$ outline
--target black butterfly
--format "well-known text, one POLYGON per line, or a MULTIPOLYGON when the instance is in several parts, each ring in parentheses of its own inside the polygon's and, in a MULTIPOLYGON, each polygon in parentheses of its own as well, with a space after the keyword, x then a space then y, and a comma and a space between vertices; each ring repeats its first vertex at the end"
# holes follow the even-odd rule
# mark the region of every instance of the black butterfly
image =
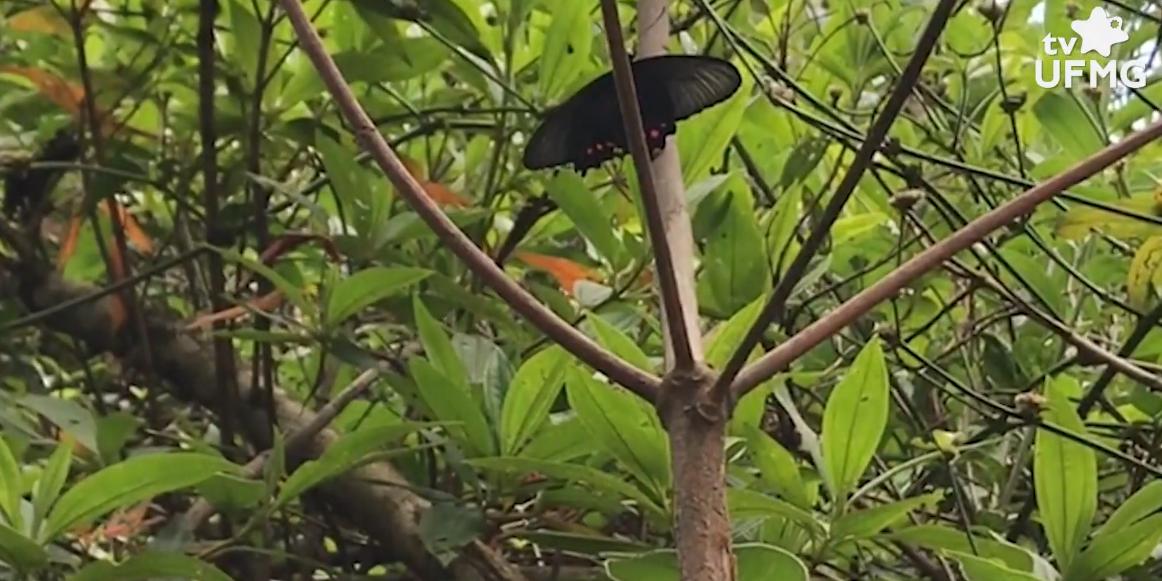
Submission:
MULTIPOLYGON (((608 160, 624 155, 628 149, 612 72, 608 72, 588 84, 559 106, 551 110, 532 136, 524 152, 523 163, 528 169, 540 169, 572 163, 575 170, 582 173, 608 160)), ((666 136, 676 133, 676 123, 728 98, 741 86, 741 78, 737 69, 729 61, 707 56, 666 55, 639 60, 632 63, 638 102, 651 155, 655 156, 664 147, 666 136)))

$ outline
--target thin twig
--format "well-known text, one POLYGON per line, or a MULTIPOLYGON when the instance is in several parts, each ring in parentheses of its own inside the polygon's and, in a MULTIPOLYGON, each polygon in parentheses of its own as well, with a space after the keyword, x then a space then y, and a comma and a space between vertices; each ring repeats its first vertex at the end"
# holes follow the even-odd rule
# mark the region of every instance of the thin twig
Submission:
POLYGON ((795 359, 865 314, 881 302, 890 298, 910 283, 961 251, 980 241, 993 231, 1030 212, 1038 205, 1064 190, 1079 183, 1162 136, 1162 119, 1114 144, 1103 149, 1064 172, 1036 186, 980 217, 914 257, 875 284, 861 292, 765 355, 759 360, 741 372, 732 387, 735 396, 740 397, 788 365, 795 359))
POLYGON ((716 392, 728 389, 769 325, 781 316, 793 290, 806 272, 811 260, 823 245, 830 231, 875 155, 879 151, 888 132, 918 80, 923 67, 936 44, 957 0, 941 0, 929 21, 912 56, 880 113, 875 120, 850 166, 808 238, 776 286, 760 314, 721 373, 715 386, 716 392))

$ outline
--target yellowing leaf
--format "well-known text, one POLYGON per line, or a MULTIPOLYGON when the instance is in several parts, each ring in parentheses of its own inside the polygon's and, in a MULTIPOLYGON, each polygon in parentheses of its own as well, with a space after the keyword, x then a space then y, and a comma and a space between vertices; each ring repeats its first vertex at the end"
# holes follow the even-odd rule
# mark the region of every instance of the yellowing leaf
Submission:
POLYGON ((68 81, 54 74, 41 69, 28 67, 2 66, 0 72, 7 73, 23 77, 33 84, 42 95, 63 109, 74 115, 79 115, 81 102, 84 98, 84 90, 79 84, 68 81))
MULTIPOLYGON (((1061 216, 1056 228, 1056 234, 1060 237, 1068 239, 1077 239, 1085 237, 1093 230, 1100 230, 1117 234, 1120 238, 1141 237, 1162 234, 1162 227, 1149 222, 1097 208, 1077 206, 1071 209, 1061 216)), ((1136 214, 1152 216, 1162 216, 1162 200, 1158 199, 1162 192, 1161 188, 1158 193, 1151 195, 1135 196, 1131 198, 1108 204, 1136 214)))
POLYGON ((1127 277, 1127 292, 1131 305, 1140 308, 1147 308, 1152 301, 1154 289, 1161 287, 1162 277, 1162 236, 1154 236, 1145 241, 1138 249, 1133 258, 1127 277))
POLYGON ((8 19, 8 29, 19 32, 31 32, 61 36, 66 36, 70 34, 70 27, 68 23, 53 6, 41 6, 23 11, 15 14, 8 19))

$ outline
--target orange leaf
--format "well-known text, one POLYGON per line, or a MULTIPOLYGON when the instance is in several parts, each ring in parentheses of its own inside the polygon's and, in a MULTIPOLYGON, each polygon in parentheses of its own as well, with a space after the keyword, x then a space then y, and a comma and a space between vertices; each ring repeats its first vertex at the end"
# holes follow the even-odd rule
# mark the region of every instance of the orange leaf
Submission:
POLYGON ((78 215, 70 218, 68 230, 66 236, 61 242, 58 252, 57 262, 58 270, 63 272, 68 262, 75 252, 81 226, 83 222, 82 217, 78 215))
POLYGON ((467 207, 471 205, 470 200, 454 192, 439 182, 431 181, 425 178, 425 173, 417 162, 409 157, 400 155, 401 161, 410 174, 418 181, 421 187, 438 205, 454 207, 467 207))
POLYGON ((442 184, 436 182, 426 181, 422 181, 421 185, 430 197, 438 204, 442 206, 459 207, 467 207, 471 204, 468 199, 452 191, 442 184))
POLYGON ((80 106, 84 98, 84 90, 80 85, 68 81, 52 73, 36 68, 8 66, 2 66, 0 71, 24 77, 32 83, 42 95, 60 107, 76 116, 80 114, 80 106))
MULTIPOLYGON (((118 217, 127 238, 137 249, 140 252, 147 255, 152 255, 154 250, 152 239, 141 227, 132 215, 128 211, 125 207, 115 201, 109 201, 117 210, 118 217)), ((102 204, 101 206, 107 216, 109 213, 109 204, 102 204)))
POLYGON ((19 32, 32 32, 60 36, 68 36, 71 31, 69 24, 53 6, 41 6, 23 11, 15 14, 8 19, 8 26, 11 30, 19 32))
POLYGON ((515 252, 516 257, 533 267, 544 271, 554 277, 564 293, 568 295, 572 295, 574 287, 579 280, 601 281, 600 273, 569 259, 522 251, 515 252))
POLYGON ((275 290, 263 296, 248 301, 245 306, 234 306, 215 313, 208 313, 199 316, 186 327, 187 330, 209 329, 217 322, 237 319, 254 310, 263 311, 273 310, 282 304, 283 296, 281 291, 275 290))

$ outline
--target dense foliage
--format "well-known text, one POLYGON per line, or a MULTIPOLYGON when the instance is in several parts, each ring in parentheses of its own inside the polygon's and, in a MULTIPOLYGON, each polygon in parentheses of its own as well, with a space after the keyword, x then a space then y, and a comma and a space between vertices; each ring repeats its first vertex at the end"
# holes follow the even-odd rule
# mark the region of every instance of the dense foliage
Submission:
MULTIPOLYGON (((538 579, 674 579, 674 481, 666 432, 652 406, 604 379, 520 319, 433 234, 361 152, 275 1, 13 0, 0 7, 0 167, 5 177, 0 282, 0 578, 281 578, 426 577, 467 560, 500 559, 497 570, 538 579), (220 7, 212 44, 198 22, 214 3, 220 7)), ((1162 147, 1151 144, 936 269, 742 398, 728 427, 728 500, 741 579, 851 578, 1040 579, 1157 578, 1162 527, 1159 449, 1162 255, 1162 147)), ((519 160, 540 115, 611 66, 597 2, 543 0, 310 0, 304 5, 360 102, 427 192, 465 233, 554 312, 636 367, 660 374, 664 341, 635 171, 627 157, 585 174, 526 170, 519 160)), ((1155 79, 1161 11, 1155 2, 978 1, 957 6, 889 136, 756 354, 779 343, 972 219, 1152 121, 1162 97, 1155 79), (1116 18, 1128 37, 1105 59, 1142 64, 1146 86, 1041 87, 1034 70, 1048 35, 1064 37, 1097 6, 1116 18)), ((670 2, 671 51, 731 58, 744 82, 734 97, 679 124, 676 139, 697 250, 697 292, 709 366, 721 370, 812 228, 913 51, 936 1, 685 0, 670 2)), ((621 2, 627 38, 634 39, 634 5, 621 2)))

